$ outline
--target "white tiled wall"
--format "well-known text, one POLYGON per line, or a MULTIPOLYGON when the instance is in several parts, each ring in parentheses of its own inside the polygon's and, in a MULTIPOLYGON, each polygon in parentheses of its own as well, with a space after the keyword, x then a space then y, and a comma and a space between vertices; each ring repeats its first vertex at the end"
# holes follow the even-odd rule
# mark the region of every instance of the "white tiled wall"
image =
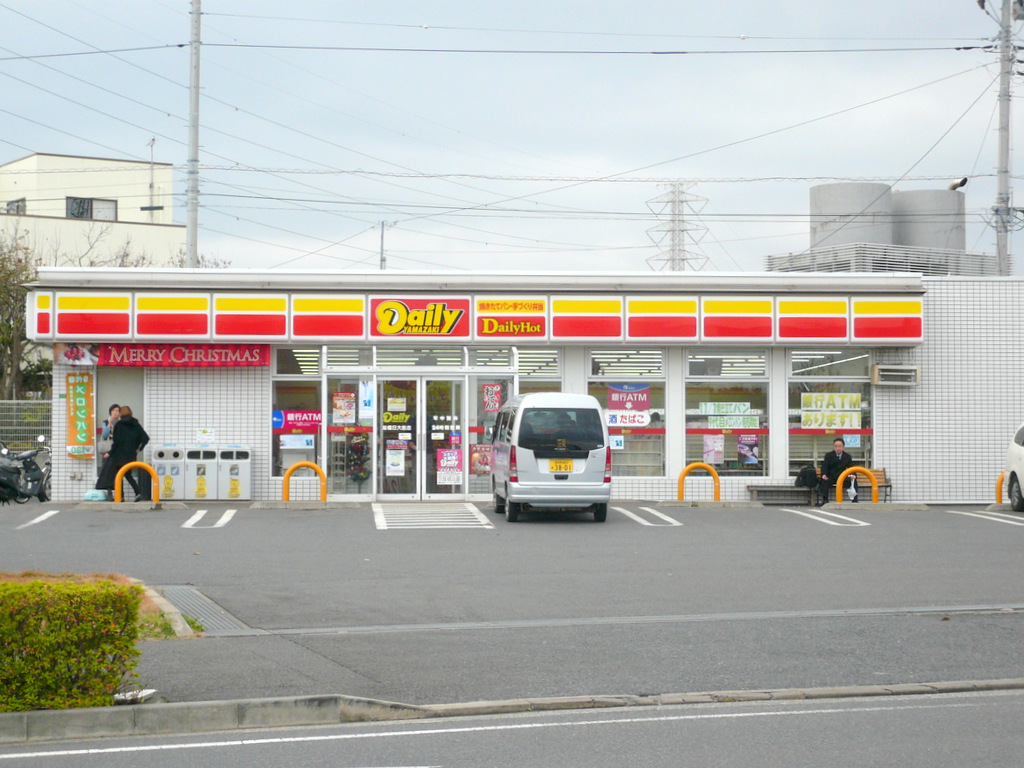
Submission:
POLYGON ((881 363, 921 365, 921 385, 917 387, 876 387, 873 408, 876 466, 887 468, 892 477, 894 499, 939 502, 995 502, 995 483, 1004 466, 1007 446, 1017 426, 1024 420, 1024 280, 1011 279, 926 278, 924 345, 912 350, 880 350, 875 359, 881 363))

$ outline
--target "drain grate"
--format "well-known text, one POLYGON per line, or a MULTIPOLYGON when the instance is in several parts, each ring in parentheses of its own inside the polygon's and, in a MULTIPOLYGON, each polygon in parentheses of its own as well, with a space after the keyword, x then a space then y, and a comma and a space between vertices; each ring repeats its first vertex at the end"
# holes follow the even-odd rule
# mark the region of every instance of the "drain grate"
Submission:
POLYGON ((233 636, 263 634, 263 631, 250 628, 193 587, 183 586, 155 587, 157 592, 161 594, 180 612, 198 620, 204 627, 203 633, 208 636, 233 636))

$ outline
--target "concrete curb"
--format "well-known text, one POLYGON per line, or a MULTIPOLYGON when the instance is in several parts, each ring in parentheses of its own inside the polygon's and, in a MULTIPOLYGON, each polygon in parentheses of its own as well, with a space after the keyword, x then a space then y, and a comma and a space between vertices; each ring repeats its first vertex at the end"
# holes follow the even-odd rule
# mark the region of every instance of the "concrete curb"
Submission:
POLYGON ((157 502, 147 501, 137 502, 127 501, 120 503, 109 501, 85 502, 77 501, 75 502, 54 502, 61 505, 67 504, 72 511, 120 511, 128 513, 150 510, 186 510, 190 508, 182 501, 163 501, 157 502))
POLYGON ((859 502, 855 505, 851 502, 835 503, 837 502, 830 502, 821 507, 816 507, 827 511, 844 510, 849 512, 853 512, 862 509, 866 509, 872 511, 887 511, 891 512, 910 511, 931 511, 931 507, 926 504, 902 502, 881 502, 875 503, 868 501, 864 502, 859 502))
POLYGON ((958 693, 1024 689, 1024 678, 880 685, 699 692, 671 694, 549 697, 430 705, 415 705, 338 695, 311 696, 223 701, 134 705, 52 711, 34 711, 0 714, 0 744, 7 744, 100 737, 115 737, 210 732, 228 730, 336 724, 346 722, 384 721, 602 708, 667 706, 735 702, 795 700, 958 693))
MULTIPOLYGON (((829 511, 844 510, 850 512, 861 510, 893 512, 906 511, 932 511, 928 504, 901 502, 883 502, 873 503, 868 501, 854 505, 850 502, 837 503, 832 501, 821 507, 810 507, 814 509, 822 509, 829 511)), ((732 508, 755 509, 770 507, 791 506, 803 508, 808 505, 802 504, 787 504, 783 503, 773 504, 755 501, 688 501, 671 500, 656 502, 657 508, 732 508)))
POLYGON ((766 504, 756 501, 707 501, 669 500, 667 501, 661 501, 656 504, 659 508, 688 508, 692 507, 713 508, 762 508, 766 504))

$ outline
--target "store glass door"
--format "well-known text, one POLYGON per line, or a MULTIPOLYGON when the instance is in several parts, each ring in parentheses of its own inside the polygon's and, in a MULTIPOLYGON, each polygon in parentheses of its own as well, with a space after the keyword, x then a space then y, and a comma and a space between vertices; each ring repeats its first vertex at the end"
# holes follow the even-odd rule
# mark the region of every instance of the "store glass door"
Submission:
POLYGON ((466 490, 464 423, 464 380, 460 378, 403 377, 378 380, 378 415, 376 485, 379 496, 395 499, 428 499, 464 497, 466 490))

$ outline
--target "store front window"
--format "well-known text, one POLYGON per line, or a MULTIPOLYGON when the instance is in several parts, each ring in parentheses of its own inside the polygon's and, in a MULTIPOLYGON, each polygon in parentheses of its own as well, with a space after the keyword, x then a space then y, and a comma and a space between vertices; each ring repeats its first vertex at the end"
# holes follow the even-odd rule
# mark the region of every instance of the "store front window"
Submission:
POLYGON ((519 377, 518 394, 526 394, 534 392, 561 392, 561 350, 557 348, 518 348, 518 371, 519 377))
MULTIPOLYGON (((320 382, 319 378, 321 346, 276 348, 273 355, 272 422, 272 476, 282 476, 295 462, 306 461, 316 463, 320 445, 321 415, 320 382)), ((295 471, 295 476, 312 475, 314 470, 304 468, 295 471)))
POLYGON ((660 349, 618 349, 594 349, 589 351, 590 379, 588 385, 588 393, 597 398, 605 411, 612 448, 612 476, 649 477, 663 477, 665 473, 665 394, 664 351, 660 349))
POLYGON ((469 494, 487 494, 491 492, 491 444, 490 435, 501 407, 512 395, 513 380, 511 376, 474 375, 469 377, 469 410, 470 416, 468 466, 469 494))
MULTIPOLYGON (((272 442, 272 463, 274 476, 281 476, 294 464, 301 461, 308 461, 316 463, 319 449, 321 423, 320 396, 320 381, 275 381, 273 387, 272 442)), ((313 469, 300 469, 295 472, 296 477, 313 474, 313 469)))
POLYGON ((768 462, 768 399, 767 358, 764 350, 729 349, 702 349, 690 351, 687 358, 686 409, 686 462, 702 461, 714 467, 720 475, 766 475, 768 462))
POLYGON ((855 465, 871 466, 873 433, 871 415, 870 354, 868 349, 828 350, 792 350, 789 355, 788 410, 789 434, 789 473, 795 476, 801 467, 808 465, 819 466, 824 454, 832 449, 833 440, 842 437, 855 465))
POLYGON ((327 433, 329 444, 326 470, 329 493, 360 494, 370 492, 373 465, 372 444, 374 414, 373 379, 351 376, 329 376, 327 380, 327 433))

